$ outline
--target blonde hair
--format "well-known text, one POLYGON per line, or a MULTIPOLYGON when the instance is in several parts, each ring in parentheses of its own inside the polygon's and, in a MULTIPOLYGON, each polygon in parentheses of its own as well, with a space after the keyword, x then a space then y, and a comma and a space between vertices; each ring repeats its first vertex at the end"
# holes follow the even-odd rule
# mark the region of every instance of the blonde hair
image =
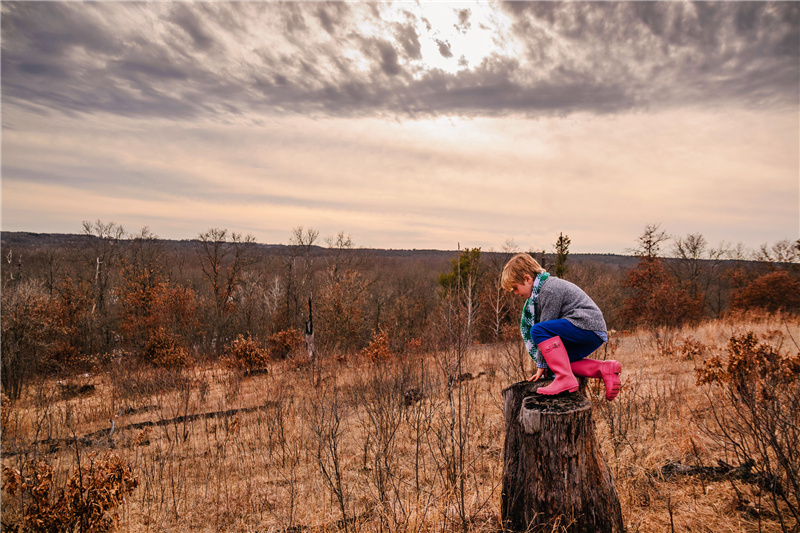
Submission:
POLYGON ((540 273, 544 272, 544 270, 535 259, 526 253, 520 253, 511 258, 504 267, 501 279, 501 289, 511 292, 516 284, 524 284, 524 278, 526 274, 534 278, 540 273))

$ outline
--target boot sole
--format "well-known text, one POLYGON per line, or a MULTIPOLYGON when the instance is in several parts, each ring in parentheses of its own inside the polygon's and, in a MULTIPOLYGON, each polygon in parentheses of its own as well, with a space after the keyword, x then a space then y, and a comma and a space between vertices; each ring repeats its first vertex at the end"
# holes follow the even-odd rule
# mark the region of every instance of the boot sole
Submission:
POLYGON ((578 391, 579 387, 580 386, 575 386, 574 388, 564 389, 560 391, 554 392, 547 392, 540 390, 542 389, 538 389, 534 392, 544 395, 550 396, 554 396, 566 393, 573 393, 578 391))
POLYGON ((565 390, 560 392, 554 393, 541 393, 537 390, 536 392, 540 394, 544 396, 556 396, 574 393, 579 389, 575 389, 573 390, 565 390))

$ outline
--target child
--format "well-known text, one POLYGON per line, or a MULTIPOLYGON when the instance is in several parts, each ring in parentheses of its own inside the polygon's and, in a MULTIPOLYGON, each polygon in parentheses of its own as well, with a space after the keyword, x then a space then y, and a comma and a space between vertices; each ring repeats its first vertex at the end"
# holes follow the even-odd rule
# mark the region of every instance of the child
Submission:
POLYGON ((610 401, 616 397, 620 389, 621 364, 614 360, 604 361, 586 358, 607 340, 606 325, 601 311, 586 293, 577 286, 567 281, 551 276, 528 254, 517 254, 505 265, 501 280, 502 289, 527 298, 522 312, 521 329, 526 348, 537 365, 537 371, 528 381, 537 381, 548 367, 556 377, 550 385, 537 389, 538 394, 553 395, 579 390, 576 376, 603 379, 606 390, 606 399, 610 401))

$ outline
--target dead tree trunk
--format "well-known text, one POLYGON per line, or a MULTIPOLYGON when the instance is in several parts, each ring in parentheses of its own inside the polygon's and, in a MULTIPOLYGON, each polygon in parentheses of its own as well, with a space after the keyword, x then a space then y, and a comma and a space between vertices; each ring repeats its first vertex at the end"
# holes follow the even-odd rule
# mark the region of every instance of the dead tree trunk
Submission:
POLYGON ((501 517, 506 530, 522 532, 565 530, 571 533, 620 533, 624 531, 621 510, 613 479, 599 451, 594 432, 591 401, 580 393, 552 397, 536 394, 535 389, 549 382, 519 382, 503 390, 506 431, 501 509, 501 517))

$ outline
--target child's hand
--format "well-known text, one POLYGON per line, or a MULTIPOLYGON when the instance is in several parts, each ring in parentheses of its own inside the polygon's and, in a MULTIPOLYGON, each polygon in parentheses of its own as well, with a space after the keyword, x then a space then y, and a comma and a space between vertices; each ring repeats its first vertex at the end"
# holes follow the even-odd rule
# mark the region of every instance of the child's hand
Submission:
POLYGON ((541 368, 537 368, 537 369, 534 375, 529 378, 528 381, 537 381, 543 374, 545 369, 541 368))

